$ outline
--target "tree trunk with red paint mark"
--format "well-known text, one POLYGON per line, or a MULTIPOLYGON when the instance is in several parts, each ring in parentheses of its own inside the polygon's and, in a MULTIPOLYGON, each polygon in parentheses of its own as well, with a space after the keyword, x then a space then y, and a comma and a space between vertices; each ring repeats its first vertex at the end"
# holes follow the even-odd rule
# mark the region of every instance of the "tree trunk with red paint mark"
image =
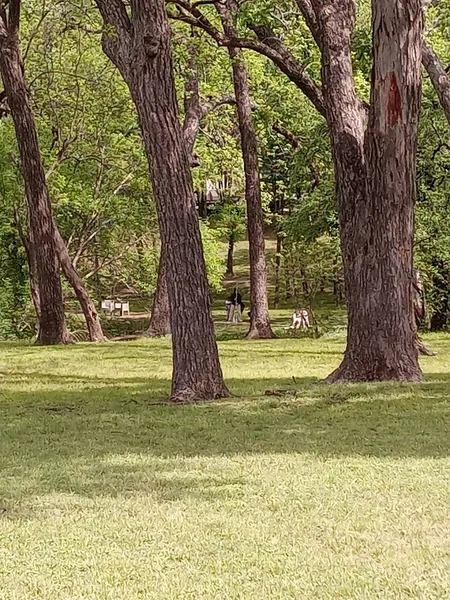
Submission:
MULTIPOLYGON (((372 10, 374 59, 370 113, 364 151, 361 139, 353 144, 359 161, 358 206, 353 217, 347 210, 353 201, 341 196, 341 225, 349 319, 347 348, 343 363, 329 378, 329 382, 382 380, 421 381, 422 375, 418 362, 415 327, 412 306, 414 211, 416 192, 416 162, 417 132, 420 108, 423 19, 420 0, 372 0, 372 10)), ((342 166, 337 162, 337 182, 343 179, 342 166)))
MULTIPOLYGON (((200 11, 201 2, 190 6, 195 22, 221 44, 252 49, 270 58, 303 92, 327 120, 332 143, 349 325, 346 356, 341 367, 330 377, 329 381, 417 380, 422 377, 411 339, 412 308, 410 302, 412 282, 412 232, 415 192, 411 183, 415 174, 415 153, 418 107, 420 97, 419 40, 423 33, 423 12, 421 0, 372 0, 374 55, 374 71, 370 130, 366 146, 367 108, 356 92, 353 71, 351 43, 356 23, 357 0, 296 0, 297 5, 321 53, 322 91, 304 74, 305 65, 298 61, 274 30, 250 22, 249 26, 259 41, 238 39, 231 30, 223 37, 200 11), (381 87, 387 92, 387 97, 380 97, 381 87)), ((429 55, 430 62, 425 64, 442 99, 449 89, 434 57, 429 55)), ((216 2, 222 7, 228 3, 216 2)))

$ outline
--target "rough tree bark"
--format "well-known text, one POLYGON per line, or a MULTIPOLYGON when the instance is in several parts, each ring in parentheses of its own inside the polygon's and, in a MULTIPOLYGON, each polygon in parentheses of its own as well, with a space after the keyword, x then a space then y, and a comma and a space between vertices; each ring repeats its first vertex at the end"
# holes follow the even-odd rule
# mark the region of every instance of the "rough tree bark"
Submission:
MULTIPOLYGON (((198 165, 194 153, 195 141, 200 127, 201 115, 201 109, 199 91, 198 72, 196 58, 197 54, 195 46, 192 43, 189 47, 189 55, 188 66, 189 72, 186 79, 184 100, 185 116, 183 126, 183 134, 188 154, 190 158, 191 167, 198 165)), ((161 252, 156 288, 151 311, 150 323, 145 335, 147 337, 163 337, 171 334, 170 319, 170 308, 166 278, 166 272, 163 262, 161 252)))
POLYGON ((158 277, 152 309, 150 323, 149 327, 145 333, 145 337, 162 337, 171 334, 170 315, 170 309, 168 291, 162 255, 161 253, 159 268, 158 269, 158 277))
MULTIPOLYGON (((189 47, 188 73, 186 78, 184 102, 185 115, 183 125, 183 135, 186 147, 190 160, 191 168, 198 167, 199 163, 194 151, 196 139, 203 120, 209 113, 226 104, 235 104, 234 96, 228 95, 206 104, 201 103, 199 88, 199 80, 197 60, 197 48, 192 43, 189 47)), ((170 335, 171 331, 170 324, 170 309, 167 288, 162 260, 160 258, 157 283, 151 313, 150 325, 145 334, 148 337, 157 337, 170 335)), ((206 202, 199 202, 199 217, 206 217, 206 202)), ((203 200, 205 195, 202 191, 203 200)))
MULTIPOLYGON (((55 221, 54 223, 55 239, 56 247, 60 261, 61 267, 66 279, 73 289, 76 295, 84 314, 89 336, 89 340, 93 342, 105 341, 106 339, 103 332, 98 314, 88 292, 84 283, 78 274, 73 261, 70 257, 67 247, 61 235, 55 221)), ((29 227, 27 233, 23 226, 18 207, 14 207, 14 221, 20 238, 26 254, 29 271, 30 287, 32 297, 38 324, 40 319, 40 298, 36 262, 36 258, 33 245, 31 242, 32 235, 29 227)), ((46 173, 46 181, 57 167, 57 162, 46 173)), ((27 220, 29 223, 29 216, 27 220)))
POLYGON ((210 309, 209 292, 199 226, 194 197, 189 158, 185 145, 179 120, 174 81, 171 48, 171 34, 167 19, 164 0, 131 0, 131 18, 122 0, 95 0, 106 25, 103 41, 104 51, 119 69, 130 90, 138 115, 147 156, 157 209, 160 230, 164 266, 167 272, 167 283, 170 305, 173 353, 172 402, 209 400, 229 395, 223 379, 210 309))
POLYGON ((14 123, 21 161, 21 165, 29 214, 29 224, 31 236, 31 250, 35 257, 40 300, 40 317, 37 344, 50 345, 70 342, 71 338, 67 331, 65 323, 64 307, 59 268, 59 261, 56 246, 52 210, 41 157, 37 133, 24 74, 19 44, 20 0, 10 0, 7 15, 4 6, 0 11, 0 69, 11 115, 14 123))
MULTIPOLYGON (((245 175, 245 192, 247 208, 247 228, 249 245, 250 269, 250 328, 247 335, 247 339, 269 339, 274 337, 270 323, 267 288, 267 271, 264 235, 264 216, 262 208, 257 136, 253 124, 250 90, 244 56, 242 50, 230 46, 228 50, 232 63, 233 78, 245 175)), ((234 0, 228 0, 224 3, 217 3, 216 6, 221 18, 225 35, 229 37, 237 37, 233 22, 232 13, 235 7, 234 0)))
MULTIPOLYGON (((403 110, 401 122, 384 134, 381 123, 372 123, 372 134, 389 153, 384 157, 369 141, 367 157, 378 163, 366 169, 366 151, 364 145, 367 108, 357 97, 352 69, 351 38, 355 26, 356 0, 295 0, 321 52, 323 90, 306 75, 306 69, 267 25, 261 26, 250 23, 249 28, 256 34, 257 40, 221 34, 201 10, 200 3, 190 3, 186 0, 169 0, 182 9, 181 20, 203 29, 216 40, 219 45, 251 49, 271 59, 308 97, 320 114, 326 115, 332 141, 349 321, 348 334, 348 348, 342 367, 330 377, 330 381, 343 380, 406 379, 416 381, 422 377, 417 362, 415 344, 411 340, 412 304, 406 300, 411 297, 412 281, 407 281, 411 271, 411 217, 414 201, 406 170, 414 161, 416 96, 418 92, 417 69, 418 52, 416 44, 422 33, 422 9, 419 0, 372 0, 375 49, 376 61, 387 60, 384 50, 387 46, 396 62, 391 73, 387 73, 389 91, 393 72, 397 78, 392 86, 392 97, 401 96, 403 110), (374 171, 387 167, 390 172, 398 143, 397 157, 400 171, 394 178, 409 195, 404 199, 389 189, 385 178, 379 184, 380 198, 374 198, 374 171), (408 102, 413 102, 410 127, 405 121, 408 102), (401 339, 394 340, 393 331, 386 331, 385 323, 394 324, 395 332, 401 339), (400 273, 399 282, 389 278, 389 267, 394 275, 400 273), (406 232, 398 232, 396 228, 400 223, 407 226, 406 232), (392 256, 384 267, 381 262, 392 250, 392 256), (410 154, 403 163, 401 153, 404 148, 410 154), (406 286, 405 291, 394 292, 403 282, 406 286), (388 214, 393 217, 393 223, 386 223, 388 214), (383 238, 378 253, 376 245, 383 238), (387 30, 380 31, 380 22, 387 30)), ((377 107, 372 109, 374 116, 382 111, 377 107)), ((380 96, 374 93, 373 98, 380 102, 380 96)), ((381 73, 381 65, 375 68, 381 73)))
POLYGON ((317 13, 322 30, 324 96, 333 144, 341 228, 341 241, 346 277, 347 302, 349 318, 347 348, 342 365, 328 378, 329 382, 387 380, 418 381, 422 378, 415 341, 416 333, 412 308, 413 250, 417 132, 421 98, 421 52, 423 28, 422 6, 420 0, 372 0, 373 51, 374 59, 369 120, 365 148, 362 139, 364 120, 361 116, 361 105, 355 97, 351 71, 350 38, 355 19, 354 2, 339 0, 340 8, 330 11, 330 0, 319 3, 317 13), (354 114, 345 116, 344 124, 339 122, 349 108, 354 114), (332 106, 337 101, 339 105, 335 113, 332 106))
MULTIPOLYGON (((70 256, 66 245, 55 223, 54 225, 56 246, 62 270, 66 279, 73 289, 78 299, 84 315, 88 331, 89 341, 94 342, 104 341, 107 339, 103 332, 99 317, 88 291, 84 283, 78 274, 76 269, 70 256)), ((36 263, 36 258, 30 234, 25 232, 22 223, 17 206, 14 212, 14 221, 27 257, 29 272, 30 286, 33 303, 38 323, 40 319, 40 297, 36 263)))
POLYGON ((34 307, 37 320, 36 325, 36 338, 39 334, 39 325, 41 308, 40 307, 40 298, 38 280, 37 276, 36 257, 34 252, 34 248, 30 242, 30 239, 23 227, 18 208, 14 207, 14 221, 17 230, 26 255, 28 267, 30 288, 32 300, 34 307))
POLYGON ((73 264, 66 245, 55 223, 55 236, 57 251, 59 256, 61 267, 65 277, 69 284, 73 289, 79 302, 84 315, 90 342, 100 342, 106 340, 100 321, 98 313, 86 287, 73 264))

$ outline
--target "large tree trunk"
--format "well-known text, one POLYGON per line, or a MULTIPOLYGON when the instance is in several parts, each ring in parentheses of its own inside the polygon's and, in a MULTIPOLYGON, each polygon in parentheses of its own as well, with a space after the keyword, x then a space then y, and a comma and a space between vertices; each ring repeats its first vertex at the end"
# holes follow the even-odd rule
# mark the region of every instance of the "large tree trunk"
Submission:
POLYGON ((62 270, 66 279, 74 291, 82 309, 84 315, 90 342, 96 342, 106 341, 100 321, 98 313, 86 287, 74 267, 65 243, 55 223, 55 229, 56 243, 62 270))
MULTIPOLYGON (((191 44, 189 48, 188 74, 186 78, 184 104, 185 114, 183 126, 183 135, 185 144, 190 160, 191 167, 199 166, 194 150, 196 140, 200 127, 202 118, 207 114, 207 110, 200 103, 198 68, 197 64, 197 51, 195 45, 191 44)), ((165 271, 163 267, 161 257, 158 273, 157 284, 151 312, 151 319, 149 327, 145 334, 148 337, 156 337, 165 336, 171 334, 170 319, 170 310, 165 271)), ((206 218, 206 201, 202 204, 201 199, 207 200, 201 191, 198 206, 200 218, 206 218)))
MULTIPOLYGON (((384 379, 416 381, 421 378, 411 334, 412 304, 406 300, 411 297, 411 280, 403 291, 394 292, 411 275, 411 213, 410 174, 405 172, 414 158, 417 81, 417 32, 422 29, 422 8, 419 0, 373 0, 374 27, 375 57, 381 64, 387 60, 386 47, 390 53, 393 72, 385 72, 389 82, 378 82, 378 86, 386 85, 395 102, 399 95, 402 101, 402 118, 397 130, 382 134, 380 123, 372 128, 387 152, 386 157, 374 146, 376 139, 369 145, 368 156, 377 162, 367 173, 364 143, 366 110, 356 93, 352 69, 351 39, 355 23, 357 2, 353 0, 295 0, 321 52, 323 93, 305 73, 305 66, 299 62, 270 27, 249 24, 259 41, 238 39, 232 32, 223 37, 195 4, 189 10, 196 23, 221 44, 251 48, 269 57, 309 98, 320 113, 326 115, 331 135, 335 170, 349 321, 347 352, 342 366, 330 380, 365 380, 384 379), (382 197, 374 198, 374 171, 382 172, 385 165, 392 174, 393 155, 397 156, 400 171, 394 179, 409 195, 404 201, 397 192, 390 189, 385 178, 377 185, 382 197), (408 107, 404 104, 413 98, 412 123, 408 128, 408 107), (397 226, 406 224, 407 232, 399 232, 397 226), (410 153, 403 164, 402 149, 410 153), (391 92, 392 73, 397 77, 391 92), (400 273, 400 281, 395 281, 393 277, 400 273), (394 220, 386 224, 388 214, 394 220), (376 246, 382 237, 379 253, 376 246), (412 69, 410 80, 406 69, 412 69), (394 203, 385 207, 383 202, 394 203)), ((381 115, 382 109, 378 108, 374 114, 381 115)))
MULTIPOLYGON (((247 207, 247 225, 249 245, 250 269, 250 303, 251 323, 247 338, 252 339, 268 339, 274 337, 270 323, 267 288, 267 271, 264 235, 264 216, 262 207, 260 177, 258 157, 258 145, 253 123, 250 91, 245 62, 242 50, 230 46, 228 50, 232 63, 233 79, 240 133, 240 137, 245 173, 245 192, 247 207)), ((232 18, 233 0, 229 0, 226 4, 220 4, 216 5, 220 14, 225 34, 229 37, 237 37, 232 18)))
MULTIPOLYGON (((88 331, 90 341, 95 342, 106 340, 101 325, 98 314, 86 288, 73 265, 66 246, 55 222, 54 226, 56 239, 55 239, 62 269, 67 280, 74 290, 79 301, 84 314, 88 331)), ((14 220, 27 257, 27 261, 29 269, 30 289, 38 323, 40 319, 40 298, 36 264, 36 260, 33 244, 23 228, 18 209, 14 209, 14 220)))
POLYGON ((230 395, 223 381, 211 313, 207 278, 188 156, 179 119, 175 90, 170 42, 171 33, 167 18, 164 0, 132 0, 131 22, 123 2, 112 3, 108 0, 95 0, 106 23, 116 27, 113 36, 107 30, 102 41, 105 51, 118 67, 130 89, 138 114, 148 161, 157 209, 170 306, 173 352, 173 371, 171 400, 177 402, 208 400, 230 395))
POLYGON ((14 207, 14 220, 20 239, 25 250, 27 260, 29 277, 29 281, 32 300, 35 311, 37 321, 36 322, 36 338, 39 334, 39 330, 40 312, 41 314, 39 288, 37 274, 36 259, 33 246, 30 241, 29 234, 28 236, 23 227, 18 208, 14 207))
POLYGON ((170 309, 166 278, 162 257, 161 255, 158 271, 158 277, 152 309, 150 323, 149 327, 145 333, 145 337, 160 337, 170 335, 171 331, 170 320, 170 309))
POLYGON ((40 299, 40 316, 37 343, 44 345, 66 343, 72 340, 66 329, 58 256, 55 241, 55 234, 51 206, 39 146, 36 128, 25 80, 18 38, 20 1, 10 2, 8 26, 2 21, 0 28, 0 69, 15 129, 21 160, 21 164, 29 213, 30 240, 35 257, 40 299))
POLYGON ((421 58, 422 14, 419 0, 372 0, 374 59, 372 95, 366 154, 364 150, 364 115, 362 106, 356 97, 351 69, 350 38, 354 24, 354 4, 343 0, 340 4, 347 4, 346 10, 326 9, 331 0, 326 0, 318 13, 322 23, 324 97, 332 136, 337 183, 349 324, 347 347, 343 363, 329 378, 329 382, 386 380, 417 381, 423 379, 418 362, 412 306, 413 267, 412 262, 417 131, 421 84, 420 64, 421 58))

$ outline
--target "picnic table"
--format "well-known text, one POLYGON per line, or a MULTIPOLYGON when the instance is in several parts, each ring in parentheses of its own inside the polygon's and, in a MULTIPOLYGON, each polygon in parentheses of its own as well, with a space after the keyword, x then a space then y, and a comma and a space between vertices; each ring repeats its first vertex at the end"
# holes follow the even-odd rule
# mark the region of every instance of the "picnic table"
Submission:
POLYGON ((109 300, 102 300, 101 307, 103 311, 112 315, 119 313, 120 316, 130 315, 129 301, 113 300, 107 299, 109 300))

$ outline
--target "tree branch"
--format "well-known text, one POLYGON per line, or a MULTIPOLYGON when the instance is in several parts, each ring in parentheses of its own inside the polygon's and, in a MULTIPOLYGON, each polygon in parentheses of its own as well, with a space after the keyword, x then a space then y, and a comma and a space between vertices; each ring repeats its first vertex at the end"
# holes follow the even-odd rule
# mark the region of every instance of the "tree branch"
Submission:
POLYGON ((189 20, 185 21, 204 30, 207 33, 220 45, 224 45, 225 37, 211 22, 198 8, 198 3, 191 5, 188 0, 168 0, 168 4, 174 4, 180 11, 179 17, 168 15, 179 20, 183 20, 186 16, 189 20), (188 18, 190 14, 192 18, 188 18))
POLYGON ((225 105, 235 105, 236 103, 235 95, 231 94, 229 95, 225 95, 215 100, 209 102, 201 106, 201 119, 205 118, 207 115, 225 105))
POLYGON ((25 64, 29 53, 33 42, 39 31, 39 30, 47 16, 51 13, 49 9, 42 12, 41 16, 36 26, 30 34, 28 40, 27 45, 24 51, 23 56, 23 60, 25 64))
POLYGON ((200 164, 197 156, 194 152, 195 142, 203 120, 208 114, 226 104, 235 104, 235 99, 234 95, 226 95, 216 100, 211 99, 208 103, 202 105, 200 99, 198 67, 197 65, 198 57, 198 53, 195 44, 191 43, 188 48, 189 53, 188 70, 188 75, 185 82, 184 107, 185 111, 183 127, 183 135, 187 151, 190 157, 191 167, 196 167, 200 164))
POLYGON ((298 138, 290 131, 278 123, 274 123, 272 126, 273 131, 279 134, 285 138, 291 145, 294 149, 298 149, 300 145, 298 138))
POLYGON ((207 33, 221 46, 249 49, 267 57, 300 89, 312 103, 321 115, 325 116, 325 108, 321 89, 305 71, 305 67, 298 61, 281 41, 273 33, 270 28, 265 26, 249 25, 250 29, 257 35, 257 40, 248 38, 228 37, 222 33, 202 14, 200 10, 192 5, 186 0, 168 0, 169 4, 174 4, 182 11, 180 15, 168 15, 172 18, 202 29, 207 33))
POLYGON ((67 155, 67 151, 70 145, 71 144, 76 141, 76 137, 69 140, 65 139, 62 144, 62 146, 58 153, 57 157, 55 161, 49 168, 44 175, 47 181, 57 170, 62 163, 69 159, 67 155))
POLYGON ((433 86, 438 96, 440 102, 444 110, 445 115, 450 125, 450 78, 440 61, 438 57, 429 45, 424 40, 422 52, 422 62, 429 76, 433 86))
POLYGON ((305 71, 305 67, 300 63, 283 43, 274 33, 270 27, 266 25, 261 25, 249 24, 249 28, 255 33, 262 47, 254 48, 257 51, 271 59, 303 92, 313 104, 321 115, 325 116, 325 108, 321 89, 305 71), (269 54, 268 50, 273 52, 269 54))
POLYGON ((103 269, 103 268, 112 264, 123 257, 129 249, 142 239, 145 236, 142 236, 127 245, 120 253, 109 259, 105 260, 94 269, 84 276, 84 280, 88 280, 103 269))
POLYGON ((131 172, 126 175, 126 176, 117 186, 114 190, 113 193, 114 196, 117 196, 121 190, 125 187, 128 182, 133 179, 134 174, 135 173, 131 172))
POLYGON ((90 241, 91 241, 97 236, 101 229, 101 228, 95 230, 86 238, 80 239, 79 246, 72 261, 74 268, 76 268, 80 259, 82 256, 84 251, 88 245, 90 241))
POLYGON ((116 66, 120 56, 120 49, 124 40, 128 43, 132 32, 132 24, 128 15, 126 7, 122 0, 94 0, 102 17, 105 27, 102 36, 102 45, 105 53, 116 66), (114 33, 109 30, 114 28, 114 33))
MULTIPOLYGON (((292 132, 278 123, 272 125, 272 130, 284 137, 291 145, 294 150, 296 150, 300 147, 300 143, 298 139, 293 132, 292 132)), ((318 171, 312 161, 309 167, 313 180, 311 191, 319 187, 320 183, 320 176, 318 171)))
POLYGON ((322 43, 321 38, 320 28, 315 10, 310 0, 294 0, 300 11, 311 33, 319 48, 321 48, 322 43))
POLYGON ((131 31, 131 22, 124 4, 122 0, 95 0, 97 6, 105 24, 115 27, 128 33, 131 31))

